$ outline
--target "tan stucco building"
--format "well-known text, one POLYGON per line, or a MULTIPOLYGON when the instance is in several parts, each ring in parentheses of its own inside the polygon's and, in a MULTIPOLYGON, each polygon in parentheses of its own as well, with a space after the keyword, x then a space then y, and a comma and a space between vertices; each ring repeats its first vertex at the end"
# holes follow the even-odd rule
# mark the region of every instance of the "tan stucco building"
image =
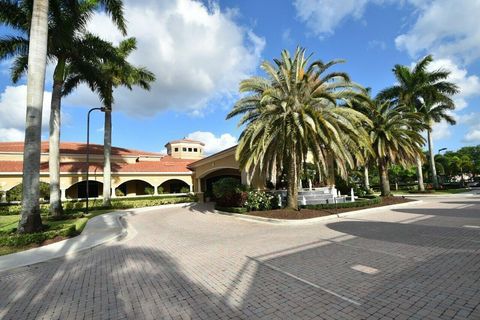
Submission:
MULTIPOLYGON (((166 143, 167 155, 163 154, 116 147, 112 147, 112 197, 121 196, 135 196, 151 194, 168 193, 196 192, 202 201, 206 192, 210 191, 214 182, 223 177, 236 177, 245 184, 250 184, 258 188, 263 188, 264 184, 261 178, 251 179, 246 173, 241 171, 235 158, 235 146, 209 156, 204 157, 204 146, 202 142, 186 139, 182 139, 166 143)), ((86 197, 86 145, 82 143, 63 142, 60 147, 60 188, 63 199, 74 199, 86 197)), ((5 192, 22 183, 23 165, 23 142, 1 142, 0 147, 0 190, 5 201, 5 192)), ((103 183, 103 146, 91 144, 90 149, 89 184, 89 197, 98 197, 102 195, 103 183)), ((49 183, 48 158, 48 142, 42 142, 41 157, 41 182, 49 183)))

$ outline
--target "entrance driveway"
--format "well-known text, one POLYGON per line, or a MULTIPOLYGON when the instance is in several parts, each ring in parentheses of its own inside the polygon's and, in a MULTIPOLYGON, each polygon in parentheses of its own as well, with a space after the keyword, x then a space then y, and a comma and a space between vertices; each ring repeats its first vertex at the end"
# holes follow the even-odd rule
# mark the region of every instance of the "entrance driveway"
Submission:
POLYGON ((125 239, 102 246, 74 258, 56 260, 0 274, 0 319, 284 319, 480 319, 480 197, 462 198, 427 198, 423 203, 402 208, 332 220, 310 225, 296 226, 273 225, 246 221, 231 217, 212 214, 208 206, 168 209, 140 213, 127 219, 130 233, 125 239))

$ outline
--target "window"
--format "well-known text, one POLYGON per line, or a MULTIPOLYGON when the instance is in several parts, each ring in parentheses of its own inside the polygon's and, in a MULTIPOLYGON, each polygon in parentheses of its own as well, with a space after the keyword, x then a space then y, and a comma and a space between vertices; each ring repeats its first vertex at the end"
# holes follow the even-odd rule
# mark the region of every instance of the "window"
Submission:
POLYGON ((187 150, 188 149, 184 147, 183 146, 182 151, 186 152, 187 150))
POLYGON ((177 147, 173 149, 175 150, 173 151, 178 152, 179 150, 179 148, 177 147))
POLYGON ((188 152, 192 152, 192 148, 188 148, 188 152))
POLYGON ((197 148, 194 148, 194 152, 198 152, 197 148))

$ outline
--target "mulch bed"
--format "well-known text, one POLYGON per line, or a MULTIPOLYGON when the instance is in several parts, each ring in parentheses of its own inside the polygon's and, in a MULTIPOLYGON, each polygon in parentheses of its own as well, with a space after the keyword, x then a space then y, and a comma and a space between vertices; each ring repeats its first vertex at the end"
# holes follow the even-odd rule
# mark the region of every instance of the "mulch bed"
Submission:
POLYGON ((369 208, 378 207, 409 202, 414 200, 400 197, 384 197, 382 203, 363 207, 351 208, 342 208, 335 210, 334 208, 330 209, 313 210, 311 209, 302 209, 299 211, 285 209, 281 209, 266 211, 252 211, 245 214, 255 216, 268 218, 283 219, 291 220, 302 219, 306 219, 325 216, 340 213, 360 210, 369 208))

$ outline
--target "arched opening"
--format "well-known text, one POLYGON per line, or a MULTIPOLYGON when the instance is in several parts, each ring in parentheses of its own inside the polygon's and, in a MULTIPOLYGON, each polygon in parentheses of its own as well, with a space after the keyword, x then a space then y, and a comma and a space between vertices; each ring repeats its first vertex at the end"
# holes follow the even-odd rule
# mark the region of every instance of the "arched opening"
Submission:
POLYGON ((202 178, 201 179, 202 189, 205 193, 206 198, 207 197, 211 197, 212 195, 212 187, 215 182, 223 178, 224 178, 228 177, 237 179, 241 182, 241 173, 238 169, 228 168, 223 168, 225 169, 220 169, 209 173, 202 178))
POLYGON ((131 196, 148 195, 152 195, 154 192, 154 188, 152 185, 145 181, 141 180, 131 180, 123 183, 117 187, 115 191, 117 197, 118 196, 131 196))
MULTIPOLYGON (((87 198, 87 181, 81 181, 76 183, 68 188, 65 193, 67 199, 72 199, 87 198)), ((103 183, 98 181, 90 180, 88 182, 88 198, 95 198, 102 194, 103 188, 103 183)))
POLYGON ((158 192, 159 194, 164 193, 188 193, 190 190, 190 186, 185 182, 181 180, 177 179, 170 179, 172 180, 168 180, 161 184, 158 188, 158 192))

